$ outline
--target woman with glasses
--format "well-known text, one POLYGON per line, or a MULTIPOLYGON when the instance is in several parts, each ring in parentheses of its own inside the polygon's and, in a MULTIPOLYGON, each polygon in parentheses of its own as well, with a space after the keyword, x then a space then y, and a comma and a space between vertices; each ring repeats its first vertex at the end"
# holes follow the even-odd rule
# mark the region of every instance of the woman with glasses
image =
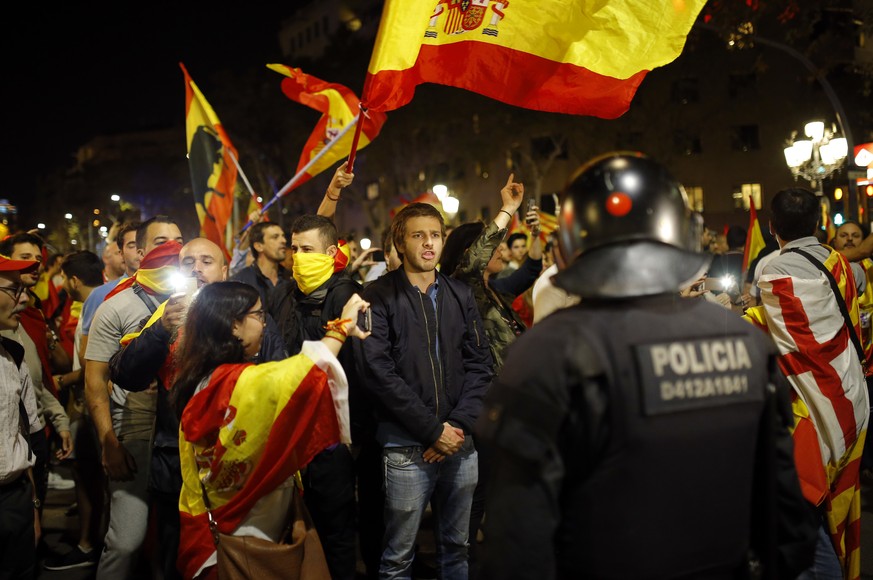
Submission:
POLYGON ((181 536, 178 566, 185 578, 216 576, 216 550, 209 527, 205 499, 221 533, 278 541, 285 528, 292 493, 296 493, 295 474, 319 452, 332 444, 350 442, 346 377, 336 357, 348 336, 363 339, 370 335, 357 327, 357 316, 369 306, 355 293, 345 305, 340 319, 329 322, 323 339, 304 343, 301 353, 285 360, 254 365, 250 361, 259 350, 264 329, 265 314, 257 290, 240 282, 217 282, 203 286, 189 308, 176 361, 177 373, 172 396, 176 411, 180 416, 180 454, 183 482, 180 500, 181 536))

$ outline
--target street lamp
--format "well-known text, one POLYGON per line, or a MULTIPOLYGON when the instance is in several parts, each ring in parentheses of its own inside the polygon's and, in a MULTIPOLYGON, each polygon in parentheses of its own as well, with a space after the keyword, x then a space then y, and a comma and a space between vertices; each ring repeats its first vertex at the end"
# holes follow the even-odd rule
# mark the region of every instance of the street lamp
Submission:
POLYGON ((791 138, 786 142, 787 146, 784 150, 786 162, 796 180, 800 176, 809 181, 819 197, 823 195, 822 181, 842 167, 848 152, 848 146, 846 138, 837 136, 836 126, 827 129, 823 121, 814 121, 806 124, 803 132, 808 139, 795 140, 797 132, 793 132, 791 138))
POLYGON ((117 194, 112 194, 110 197, 111 201, 115 202, 119 202, 121 199, 119 195, 117 194))

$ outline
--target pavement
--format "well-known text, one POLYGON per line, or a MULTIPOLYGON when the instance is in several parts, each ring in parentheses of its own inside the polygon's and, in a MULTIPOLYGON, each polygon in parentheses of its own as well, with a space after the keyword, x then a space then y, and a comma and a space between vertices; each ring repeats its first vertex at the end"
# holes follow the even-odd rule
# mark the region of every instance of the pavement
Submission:
MULTIPOLYGON (((68 551, 76 544, 78 531, 78 519, 74 516, 70 517, 65 515, 66 511, 75 500, 75 490, 50 490, 46 499, 43 516, 43 535, 47 549, 61 553, 68 551)), ((861 554, 861 580, 873 580, 873 481, 862 483, 861 554)), ((71 569, 62 571, 46 571, 40 561, 37 578, 41 580, 89 580, 95 577, 96 567, 71 569)), ((426 519, 419 535, 419 557, 431 568, 435 562, 435 553, 432 534, 428 530, 429 524, 426 519)), ((132 580, 150 580, 148 563, 144 561, 144 565, 137 567, 138 573, 132 580)), ((363 578, 363 563, 359 561, 358 566, 359 578, 363 578)), ((416 576, 421 580, 432 576, 426 573, 416 576)), ((148 559, 148 553, 144 551, 143 558, 148 559)), ((64 470, 60 467, 59 472, 66 475, 64 470)))

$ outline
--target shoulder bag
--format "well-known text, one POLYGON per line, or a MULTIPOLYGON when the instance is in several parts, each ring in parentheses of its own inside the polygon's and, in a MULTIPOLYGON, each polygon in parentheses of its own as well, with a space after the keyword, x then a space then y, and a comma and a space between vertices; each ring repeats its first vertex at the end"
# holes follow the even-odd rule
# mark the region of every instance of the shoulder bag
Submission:
POLYGON ((209 502, 205 487, 201 481, 201 487, 209 521, 209 525, 217 551, 217 571, 219 580, 330 580, 330 575, 320 540, 295 481, 288 513, 288 525, 279 543, 252 536, 237 536, 220 532, 209 502))

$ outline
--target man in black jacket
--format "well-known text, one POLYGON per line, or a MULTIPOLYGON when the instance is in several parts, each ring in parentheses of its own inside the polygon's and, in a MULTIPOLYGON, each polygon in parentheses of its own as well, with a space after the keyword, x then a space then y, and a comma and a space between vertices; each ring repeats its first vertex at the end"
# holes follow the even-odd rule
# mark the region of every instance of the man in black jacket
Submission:
POLYGON ((392 223, 392 240, 404 266, 380 277, 367 287, 363 296, 371 303, 372 335, 359 344, 358 368, 367 388, 377 399, 377 439, 383 446, 386 531, 379 577, 409 577, 417 532, 427 504, 432 502, 439 555, 438 564, 442 578, 466 578, 469 522, 473 494, 478 478, 478 458, 471 433, 482 407, 482 400, 491 377, 492 360, 471 288, 436 271, 445 238, 445 226, 440 213, 430 204, 412 203, 399 212, 392 223))
POLYGON ((271 222, 259 222, 252 226, 249 235, 251 251, 255 261, 232 276, 233 280, 243 282, 257 289, 260 295, 262 305, 265 310, 269 310, 273 296, 283 296, 291 291, 290 273, 281 265, 286 256, 286 238, 281 226, 271 222))

